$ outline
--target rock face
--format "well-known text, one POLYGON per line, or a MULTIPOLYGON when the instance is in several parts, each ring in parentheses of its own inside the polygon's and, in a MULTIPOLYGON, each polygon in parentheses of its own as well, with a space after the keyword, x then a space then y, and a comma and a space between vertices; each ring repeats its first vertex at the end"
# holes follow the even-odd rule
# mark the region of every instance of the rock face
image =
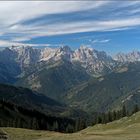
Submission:
POLYGON ((74 62, 75 61, 80 62, 82 66, 86 68, 87 72, 91 73, 100 74, 110 70, 114 67, 115 63, 115 61, 109 56, 104 52, 103 51, 101 52, 98 51, 93 49, 94 48, 90 48, 82 46, 83 47, 78 48, 80 49, 75 50, 72 61, 74 62))
POLYGON ((127 54, 121 53, 119 53, 117 54, 114 59, 120 62, 124 63, 128 62, 127 63, 129 62, 133 62, 140 61, 140 52, 138 51, 134 51, 127 54))
POLYGON ((109 71, 114 67, 115 63, 115 61, 109 56, 104 52, 101 52, 94 49, 83 46, 78 49, 74 51, 70 49, 71 48, 67 46, 63 46, 59 48, 48 48, 38 49, 27 46, 17 47, 12 46, 14 47, 4 49, 0 54, 0 57, 3 62, 8 62, 8 63, 12 61, 12 63, 17 63, 21 69, 25 69, 24 68, 39 62, 49 62, 53 61, 53 62, 61 60, 65 60, 70 62, 74 64, 77 63, 78 63, 87 70, 88 73, 97 74, 101 74, 107 71, 109 71), (10 55, 10 59, 6 57, 10 55))
POLYGON ((13 47, 9 49, 15 54, 15 61, 19 64, 21 68, 25 66, 29 66, 28 65, 36 63, 40 58, 41 50, 39 49, 33 48, 29 46, 24 47, 26 46, 16 47, 13 46, 13 47))

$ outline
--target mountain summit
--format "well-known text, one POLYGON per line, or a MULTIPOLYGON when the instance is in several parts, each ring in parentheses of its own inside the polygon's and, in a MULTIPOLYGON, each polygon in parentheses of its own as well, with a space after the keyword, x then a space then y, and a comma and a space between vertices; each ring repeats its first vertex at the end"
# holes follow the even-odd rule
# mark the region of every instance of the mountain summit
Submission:
POLYGON ((122 53, 118 53, 115 57, 115 61, 116 60, 123 63, 129 62, 133 62, 140 61, 140 52, 138 51, 133 51, 131 52, 126 54, 122 53))
POLYGON ((12 46, 14 47, 4 49, 4 50, 0 52, 0 57, 5 53, 10 53, 12 61, 18 63, 21 69, 25 69, 24 68, 36 63, 53 61, 53 62, 57 61, 62 60, 68 61, 72 63, 78 63, 87 70, 88 73, 97 74, 101 74, 112 69, 114 67, 115 63, 115 61, 103 51, 98 51, 92 48, 86 47, 87 46, 82 46, 79 48, 73 51, 70 47, 66 46, 64 46, 57 48, 45 48, 39 49, 41 48, 35 48, 28 46, 20 46, 22 47, 16 46, 12 46))

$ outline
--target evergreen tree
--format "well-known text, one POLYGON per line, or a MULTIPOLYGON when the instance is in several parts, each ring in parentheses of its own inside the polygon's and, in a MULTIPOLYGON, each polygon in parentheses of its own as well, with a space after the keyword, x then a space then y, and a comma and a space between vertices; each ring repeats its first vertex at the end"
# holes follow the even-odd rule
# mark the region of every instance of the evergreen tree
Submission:
POLYGON ((121 116, 122 117, 128 116, 127 115, 127 113, 125 105, 123 105, 121 116))
POLYGON ((98 116, 97 120, 97 124, 98 124, 102 123, 102 119, 101 116, 98 116))
POLYGON ((58 123, 56 120, 53 124, 53 128, 51 128, 55 131, 58 131, 59 130, 58 123))
POLYGON ((67 128, 66 126, 66 131, 67 133, 71 133, 74 132, 74 129, 72 125, 70 124, 68 124, 67 128))
POLYGON ((106 122, 106 114, 104 113, 102 113, 102 123, 105 124, 106 122))
POLYGON ((118 110, 116 113, 116 120, 120 119, 121 117, 121 111, 118 110))
POLYGON ((79 128, 79 119, 76 119, 75 126, 75 131, 81 130, 79 128))
POLYGON ((134 108, 132 112, 132 114, 133 114, 139 111, 139 108, 137 104, 136 105, 135 103, 134 108))
POLYGON ((117 119, 117 115, 116 111, 113 111, 113 113, 112 120, 116 120, 117 119))
POLYGON ((111 122, 112 120, 112 114, 109 110, 108 115, 108 121, 111 122))

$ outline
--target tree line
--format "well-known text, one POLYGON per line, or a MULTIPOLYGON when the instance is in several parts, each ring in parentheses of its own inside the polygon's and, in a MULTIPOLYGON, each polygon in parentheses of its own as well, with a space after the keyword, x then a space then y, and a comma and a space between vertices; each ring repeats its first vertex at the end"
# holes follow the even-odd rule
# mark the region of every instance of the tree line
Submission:
MULTIPOLYGON (((63 117, 59 117, 47 115, 43 113, 33 109, 34 110, 29 110, 17 105, 10 102, 7 102, 3 100, 1 101, 0 102, 0 127, 6 127, 25 128, 39 130, 46 130, 62 132, 67 133, 71 133, 76 132, 85 128, 89 125, 87 122, 87 120, 80 118, 74 119, 63 117)), ((92 125, 99 124, 105 124, 109 122, 111 122, 115 120, 118 120, 123 117, 132 115, 133 114, 139 111, 140 111, 138 105, 135 105, 132 111, 133 112, 128 112, 128 111, 124 105, 121 110, 115 111, 110 111, 106 113, 98 113, 94 114, 92 121, 92 125)))
POLYGON ((130 116, 135 113, 139 111, 140 111, 140 109, 137 104, 135 105, 134 106, 131 112, 130 112, 127 110, 125 105, 124 104, 121 110, 113 111, 112 112, 110 111, 106 113, 96 113, 94 117, 94 119, 92 125, 98 124, 102 123, 100 124, 105 124, 113 121, 118 120, 124 117, 129 116, 130 116))
POLYGON ((64 117, 48 116, 36 110, 29 110, 15 104, 8 102, 4 101, 0 101, 0 127, 10 127, 21 128, 25 128, 39 130, 44 130, 57 131, 67 133, 72 133, 80 130, 86 128, 85 121, 80 118, 78 119, 73 119, 64 117))

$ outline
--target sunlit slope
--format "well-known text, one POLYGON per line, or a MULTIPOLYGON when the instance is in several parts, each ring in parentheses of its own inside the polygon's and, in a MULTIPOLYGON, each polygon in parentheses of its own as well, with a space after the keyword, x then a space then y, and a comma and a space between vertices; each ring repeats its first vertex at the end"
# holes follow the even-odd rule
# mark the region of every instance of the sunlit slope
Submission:
POLYGON ((9 135, 9 139, 12 140, 53 140, 139 140, 140 138, 140 112, 139 112, 130 117, 126 117, 120 120, 110 123, 102 125, 100 124, 93 127, 88 127, 88 128, 76 133, 72 134, 65 134, 53 132, 43 131, 38 131, 23 129, 5 128, 1 128, 9 135))

